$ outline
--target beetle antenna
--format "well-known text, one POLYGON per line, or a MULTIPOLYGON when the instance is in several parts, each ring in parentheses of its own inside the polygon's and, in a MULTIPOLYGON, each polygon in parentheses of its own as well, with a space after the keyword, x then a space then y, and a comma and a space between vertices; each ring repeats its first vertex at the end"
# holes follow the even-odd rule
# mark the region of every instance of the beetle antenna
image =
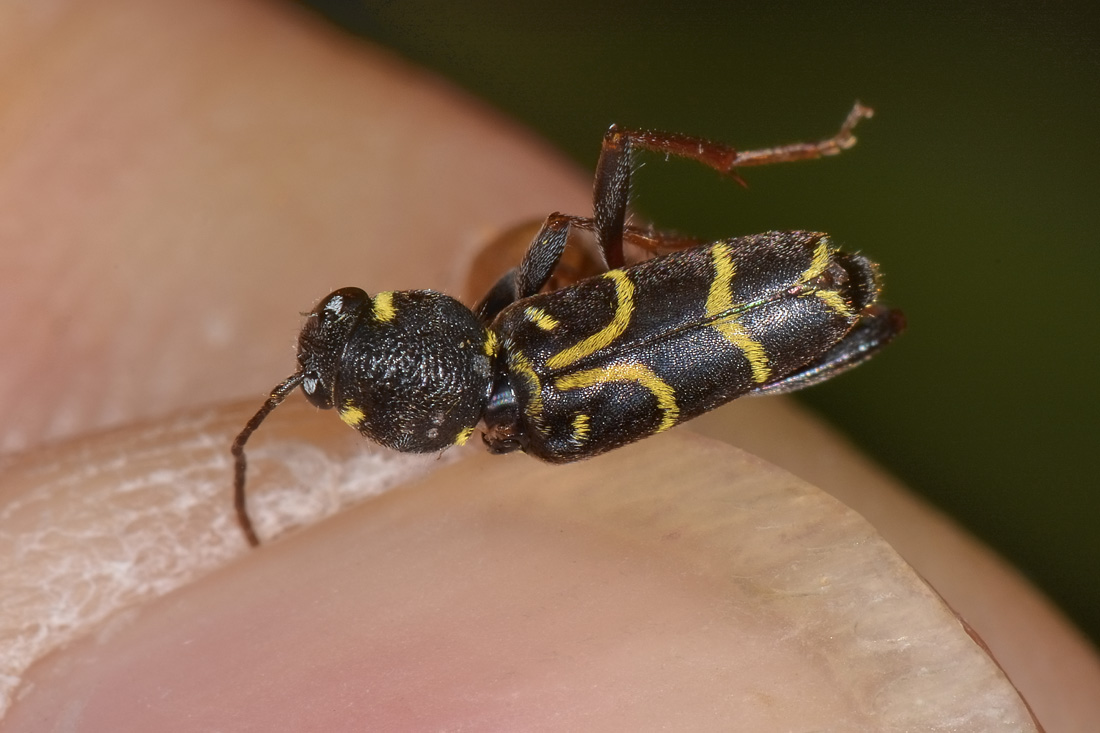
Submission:
POLYGON ((263 421, 291 392, 301 384, 305 376, 304 372, 299 371, 289 377, 273 389, 265 403, 249 421, 233 442, 231 452, 235 460, 234 491, 234 504, 238 522, 250 546, 257 547, 260 541, 253 527, 246 504, 245 483, 247 463, 243 448, 251 435, 263 421))

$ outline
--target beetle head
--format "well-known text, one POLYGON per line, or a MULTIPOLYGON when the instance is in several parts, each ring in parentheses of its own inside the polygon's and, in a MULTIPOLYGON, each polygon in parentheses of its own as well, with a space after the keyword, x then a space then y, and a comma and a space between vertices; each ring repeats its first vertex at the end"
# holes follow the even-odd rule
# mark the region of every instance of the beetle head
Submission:
POLYGON ((333 397, 336 376, 347 339, 370 302, 369 296, 360 288, 343 288, 332 293, 319 302, 310 313, 299 337, 298 360, 302 377, 302 388, 311 404, 319 408, 328 409, 334 406, 333 397))

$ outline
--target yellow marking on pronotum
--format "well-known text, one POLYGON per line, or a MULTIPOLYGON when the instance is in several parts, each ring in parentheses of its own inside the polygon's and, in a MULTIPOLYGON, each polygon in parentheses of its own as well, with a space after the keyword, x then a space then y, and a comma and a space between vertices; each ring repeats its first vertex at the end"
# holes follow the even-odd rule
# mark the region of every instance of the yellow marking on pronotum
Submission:
POLYGON ((590 417, 586 414, 578 414, 574 419, 572 425, 572 438, 579 443, 586 441, 589 435, 590 429, 590 417))
POLYGON ((560 390, 578 389, 610 382, 635 382, 647 389, 655 396, 659 407, 664 413, 662 421, 655 432, 661 432, 675 425, 679 416, 679 409, 675 397, 675 389, 646 366, 635 363, 619 363, 603 368, 589 369, 562 376, 555 380, 555 387, 560 390))
POLYGON ((799 283, 805 284, 822 275, 830 263, 834 249, 830 238, 826 236, 822 236, 817 245, 813 254, 811 264, 801 275, 798 280, 799 283))
POLYGON ((559 322, 540 308, 529 306, 524 311, 527 318, 539 328, 545 331, 551 331, 558 327, 559 322))
POLYGON ((499 342, 496 334, 493 330, 488 330, 484 346, 484 353, 490 357, 494 357, 498 354, 499 348, 499 342))
POLYGON ((365 414, 362 409, 357 407, 349 401, 340 409, 339 414, 341 419, 350 426, 357 429, 365 418, 365 414))
POLYGON ((609 345, 625 331, 630 322, 634 309, 634 285, 623 270, 616 269, 605 272, 603 276, 615 282, 617 301, 616 310, 611 321, 607 326, 576 344, 550 357, 546 363, 548 368, 557 369, 570 365, 592 354, 609 345))
POLYGON ((508 365, 511 371, 524 378, 528 384, 530 393, 527 403, 526 410, 528 415, 536 425, 541 422, 543 405, 541 393, 542 386, 541 381, 525 355, 513 346, 508 353, 508 365))
POLYGON ((844 318, 851 318, 853 314, 850 308, 838 291, 832 290, 822 290, 814 292, 815 296, 823 302, 828 308, 844 318))
POLYGON ((374 315, 379 321, 388 322, 394 318, 396 311, 393 301, 394 292, 390 291, 385 291, 377 294, 373 300, 373 309, 374 315))
POLYGON ((708 318, 716 318, 712 325, 722 336, 734 346, 742 351, 748 361, 755 382, 763 383, 769 380, 771 376, 767 353, 761 344, 750 336, 734 314, 722 315, 733 309, 731 285, 735 272, 730 245, 719 243, 713 246, 711 252, 716 274, 711 284, 706 304, 706 314, 708 318))
POLYGON ((455 437, 454 445, 459 446, 465 445, 468 440, 474 431, 474 427, 466 427, 455 437))

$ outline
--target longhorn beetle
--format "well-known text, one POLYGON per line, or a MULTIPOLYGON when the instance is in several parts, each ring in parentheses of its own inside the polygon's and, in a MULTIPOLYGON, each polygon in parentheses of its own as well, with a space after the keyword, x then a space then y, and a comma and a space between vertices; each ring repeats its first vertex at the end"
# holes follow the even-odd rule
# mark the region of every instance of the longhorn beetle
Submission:
POLYGON ((687 135, 611 127, 604 136, 594 182, 593 218, 550 214, 518 266, 506 273, 473 310, 447 295, 428 290, 381 292, 372 297, 359 288, 344 288, 327 295, 309 314, 299 337, 297 370, 274 390, 233 442, 235 506, 240 525, 250 545, 260 544, 246 508, 244 444, 264 419, 299 385, 316 408, 336 408, 341 418, 370 440, 403 452, 437 452, 466 442, 480 422, 487 450, 499 454, 520 450, 547 462, 562 463, 588 458, 660 432, 740 396, 783 393, 821 382, 870 358, 905 327, 902 313, 874 303, 878 294, 876 265, 861 255, 839 251, 827 234, 803 231, 772 232, 705 243, 676 234, 626 225, 633 152, 643 150, 692 159, 738 180, 736 168, 830 156, 855 145, 854 126, 873 111, 857 102, 835 135, 822 141, 746 151, 687 135), (600 274, 549 292, 540 292, 553 275, 573 227, 593 232, 607 268, 600 274), (668 253, 624 267, 623 240, 652 252, 668 253))

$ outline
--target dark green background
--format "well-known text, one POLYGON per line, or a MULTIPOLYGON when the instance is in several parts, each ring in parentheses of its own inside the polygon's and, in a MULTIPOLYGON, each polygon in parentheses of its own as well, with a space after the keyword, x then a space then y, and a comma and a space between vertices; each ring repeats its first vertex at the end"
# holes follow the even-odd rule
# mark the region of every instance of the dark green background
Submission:
POLYGON ((352 0, 313 0, 311 4, 334 20, 449 78, 538 131, 587 168, 594 165, 602 132, 610 122, 706 135, 744 148, 828 136, 857 97, 879 113, 859 129, 860 143, 852 152, 828 162, 746 170, 747 193, 690 164, 649 161, 636 189, 635 207, 662 225, 712 237, 775 229, 821 229, 882 263, 888 301, 906 309, 911 331, 871 364, 803 396, 911 486, 997 548, 1046 590, 1095 639, 1100 638, 1100 494, 1094 469, 1100 241, 1100 27, 1087 3, 942 4, 731 3, 714 12, 650 2, 612 3, 556 2, 550 10, 524 3, 359 3, 352 0))

